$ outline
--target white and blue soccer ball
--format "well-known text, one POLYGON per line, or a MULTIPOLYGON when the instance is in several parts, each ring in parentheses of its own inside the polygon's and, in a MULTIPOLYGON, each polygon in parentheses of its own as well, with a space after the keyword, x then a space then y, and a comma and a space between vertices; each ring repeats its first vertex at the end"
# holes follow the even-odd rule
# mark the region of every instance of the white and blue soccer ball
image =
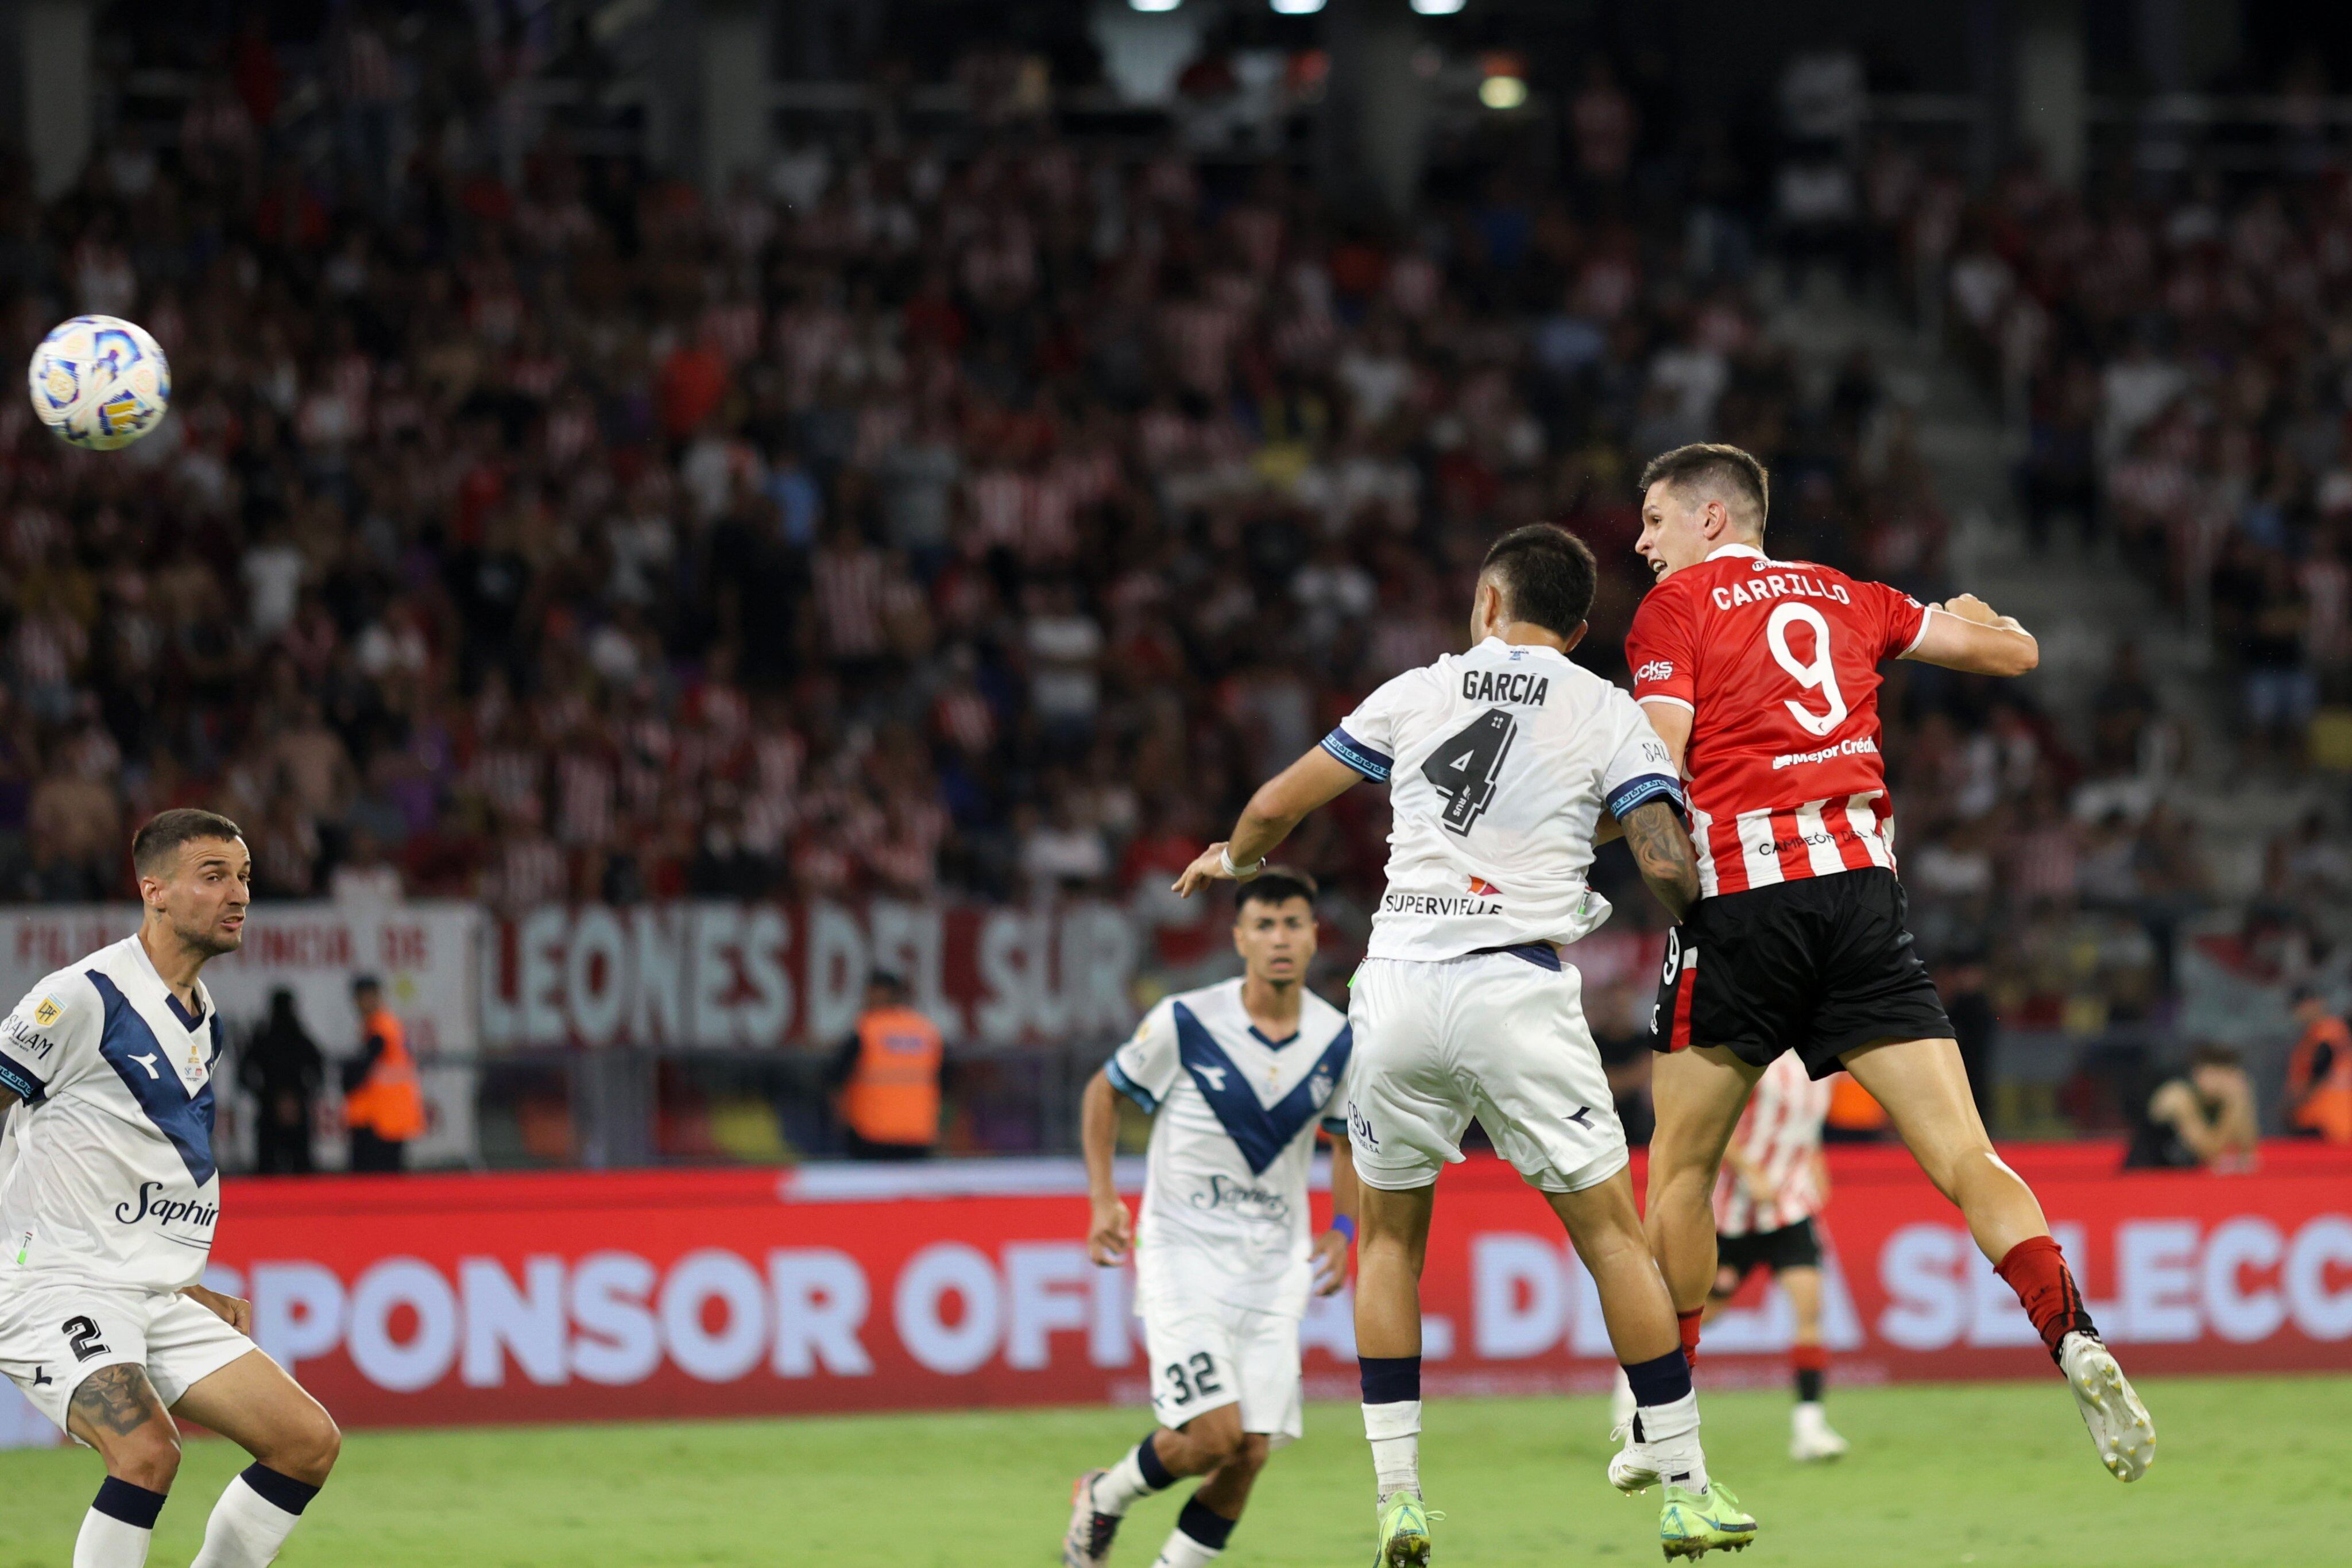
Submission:
POLYGON ((137 324, 110 316, 74 317, 51 330, 33 354, 28 369, 29 401, 37 418, 68 444, 91 450, 114 450, 130 444, 155 428, 164 417, 172 395, 169 368, 162 350, 151 335, 137 324))

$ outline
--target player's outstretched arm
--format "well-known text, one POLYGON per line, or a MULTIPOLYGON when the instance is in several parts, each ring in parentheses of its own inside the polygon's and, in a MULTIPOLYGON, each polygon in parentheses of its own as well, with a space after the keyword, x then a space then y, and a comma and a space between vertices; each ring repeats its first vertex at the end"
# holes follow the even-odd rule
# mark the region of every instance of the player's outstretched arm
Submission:
POLYGON ((1127 1206, 1117 1191, 1113 1169, 1118 1119, 1117 1092, 1107 1070, 1098 1070, 1087 1084, 1082 1095, 1081 1141, 1092 1211, 1087 1239, 1089 1256, 1097 1265, 1109 1266, 1121 1262, 1133 1242, 1133 1221, 1127 1206))
POLYGON ((1250 875, 1307 815, 1363 779, 1364 776, 1318 746, 1258 789, 1244 810, 1228 841, 1211 845, 1174 883, 1174 891, 1186 898, 1215 880, 1234 878, 1237 871, 1250 875))
POLYGON ((4 1086, 0 1086, 0 1114, 5 1114, 7 1110, 19 1103, 20 1097, 16 1092, 4 1086))
POLYGON ((2011 676, 2025 674, 2039 665, 2038 642, 2012 617, 1998 615, 1988 604, 1972 595, 1961 594, 1928 611, 1917 642, 1901 657, 1973 674, 2011 676))
POLYGON ((1700 895, 1696 854, 1680 818, 1667 802, 1658 799, 1636 807, 1622 819, 1624 834, 1643 879, 1678 924, 1700 895))

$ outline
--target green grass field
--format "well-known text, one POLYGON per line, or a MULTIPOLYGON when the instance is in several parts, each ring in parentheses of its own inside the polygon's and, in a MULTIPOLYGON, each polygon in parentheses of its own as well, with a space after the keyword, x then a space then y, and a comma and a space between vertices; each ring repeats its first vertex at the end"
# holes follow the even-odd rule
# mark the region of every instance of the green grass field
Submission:
MULTIPOLYGON (((291 1568, 466 1564, 487 1568, 814 1563, 913 1568, 1042 1567, 1054 1561, 1072 1474, 1112 1457, 1147 1427, 1143 1412, 1090 1410, 352 1435, 336 1477, 280 1561, 291 1568)), ((1837 1466, 1801 1469, 1785 1460, 1786 1397, 1768 1393, 1704 1395, 1710 1465, 1737 1489, 1765 1531, 1738 1568, 1781 1563, 1834 1568, 1980 1563, 2012 1568, 2213 1568, 2352 1563, 2352 1378, 2155 1379, 2141 1385, 2159 1425, 2159 1461, 2145 1480, 2125 1489, 2100 1469, 2061 1384, 1832 1390, 1832 1418, 1853 1442, 1853 1455, 1837 1466)), ((1430 1501, 1451 1514, 1436 1532, 1440 1563, 1501 1568, 1656 1562, 1654 1499, 1622 1500, 1606 1486, 1603 1402, 1582 1398, 1434 1402, 1428 1412, 1423 1459, 1430 1501)), ((1353 1406, 1316 1406, 1305 1441, 1276 1456, 1224 1560, 1237 1568, 1360 1563, 1370 1552, 1370 1467, 1353 1406)), ((74 1532, 100 1472, 87 1452, 0 1453, 0 1568, 68 1568, 74 1532)), ((194 1555, 211 1501, 243 1457, 217 1440, 192 1443, 151 1562, 179 1568, 194 1555)), ((1146 1568, 1171 1522, 1184 1487, 1133 1513, 1114 1562, 1146 1568)))

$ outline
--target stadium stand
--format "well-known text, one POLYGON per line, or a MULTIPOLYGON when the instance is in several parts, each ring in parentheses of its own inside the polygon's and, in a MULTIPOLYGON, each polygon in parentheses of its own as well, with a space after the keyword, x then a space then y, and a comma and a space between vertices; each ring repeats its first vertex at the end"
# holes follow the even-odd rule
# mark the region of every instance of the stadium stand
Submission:
MULTIPOLYGON (((718 202, 549 138, 500 168, 477 137, 423 134, 398 37, 353 27, 314 65, 360 106, 312 162, 271 132, 281 62, 265 51, 201 80, 164 147, 121 136, 62 200, 37 204, 17 170, 0 196, 0 273, 20 350, 68 309, 137 312, 180 368, 173 427, 111 465, 55 448, 14 402, 0 411, 0 549, 13 573, 0 745, 0 896, 26 902, 122 895, 124 824, 164 805, 202 802, 249 822, 267 897, 478 896, 496 906, 674 897, 1111 895, 1162 922, 1159 967, 1188 973, 1213 937, 1158 891, 1260 777, 1306 747, 1366 688, 1456 640, 1465 577, 1495 531, 1549 517, 1587 537, 1605 567, 1588 656, 1612 674, 1640 592, 1632 476, 1650 452, 1703 435, 1749 445, 1775 469, 1775 547, 1943 596, 1951 528, 1902 405, 1867 352, 1811 367, 1759 315, 1748 253, 1790 237, 1741 218, 1717 166, 1675 159, 1588 157, 1562 192, 1504 177, 1444 191, 1410 233, 1352 224, 1284 171, 979 116, 932 140, 807 141, 718 202), (1669 214, 1687 196, 1743 239, 1696 247, 1669 214)), ((2344 685, 2347 477, 2326 336, 2296 325, 2350 266, 2338 216, 2303 235, 2273 198, 2074 213, 2011 179, 1950 218, 1949 182, 1870 181, 1885 258, 1943 212, 1954 352, 2026 386, 2033 438, 2023 488, 2037 530, 2069 513, 2118 538, 2243 666, 2250 743, 2284 768, 2320 696, 2344 685)), ((2081 1041, 2169 1018, 2181 923, 2214 900, 2196 825, 2160 788, 2182 723, 2123 645, 2083 726, 2018 691, 1900 666, 1889 671, 1888 744, 1920 934, 1961 1009, 2081 1041)), ((1296 844, 1353 936, 1378 881, 1383 810, 1366 790, 1296 844)), ((2278 853, 2280 897, 2340 889, 2346 869, 2315 828, 2278 853)), ((1648 146, 1634 103, 1604 83, 1597 130, 1648 146)), ((1648 1010, 1645 984, 1608 998, 1603 1028, 1630 1036, 1648 1010)), ((1657 920, 1622 866, 1608 867, 1627 920, 1657 920)), ((479 82, 450 122, 481 131, 498 101, 479 82)))

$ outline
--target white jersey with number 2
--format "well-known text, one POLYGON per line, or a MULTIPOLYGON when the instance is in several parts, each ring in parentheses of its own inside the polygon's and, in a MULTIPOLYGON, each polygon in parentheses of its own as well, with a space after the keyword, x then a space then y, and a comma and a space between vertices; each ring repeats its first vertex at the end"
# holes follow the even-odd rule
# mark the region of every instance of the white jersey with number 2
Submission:
POLYGON ((1587 885, 1595 831, 1604 808, 1621 817, 1644 802, 1664 798, 1682 808, 1682 788, 1664 745, 1630 695, 1552 648, 1487 639, 1464 654, 1447 656, 1384 683, 1322 741, 1324 749, 1372 779, 1389 782, 1392 820, 1385 892, 1375 918, 1367 956, 1433 960, 1531 942, 1572 942, 1598 927, 1611 912, 1608 901, 1587 885))

